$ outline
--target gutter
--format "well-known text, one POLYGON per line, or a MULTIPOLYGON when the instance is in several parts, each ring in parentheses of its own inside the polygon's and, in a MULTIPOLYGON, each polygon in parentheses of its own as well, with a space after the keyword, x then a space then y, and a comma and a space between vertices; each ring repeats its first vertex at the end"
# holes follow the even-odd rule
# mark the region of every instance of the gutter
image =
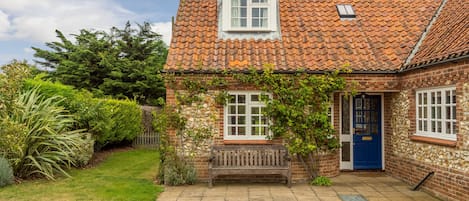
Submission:
POLYGON ((435 62, 431 62, 423 64, 418 64, 414 66, 410 66, 402 68, 398 73, 402 73, 406 72, 423 68, 431 67, 432 66, 449 62, 453 62, 464 59, 468 59, 469 58, 469 54, 467 54, 461 56, 447 59, 443 59, 439 61, 435 62))

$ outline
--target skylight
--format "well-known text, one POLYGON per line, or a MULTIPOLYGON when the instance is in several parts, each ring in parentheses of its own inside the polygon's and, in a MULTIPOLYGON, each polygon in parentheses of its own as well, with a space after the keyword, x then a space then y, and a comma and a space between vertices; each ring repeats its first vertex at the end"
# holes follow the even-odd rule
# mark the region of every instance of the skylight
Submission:
POLYGON ((341 19, 352 19, 356 17, 355 13, 353 9, 352 5, 348 4, 340 4, 336 5, 338 13, 341 19))

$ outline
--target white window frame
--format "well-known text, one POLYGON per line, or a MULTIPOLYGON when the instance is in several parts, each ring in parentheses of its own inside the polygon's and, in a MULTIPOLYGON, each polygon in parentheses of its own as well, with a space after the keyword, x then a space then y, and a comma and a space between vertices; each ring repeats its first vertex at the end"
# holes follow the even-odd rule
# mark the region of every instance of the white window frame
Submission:
MULTIPOLYGON (((261 95, 267 95, 272 98, 271 94, 260 91, 229 91, 228 94, 231 95, 246 95, 245 114, 246 117, 245 122, 245 135, 229 135, 229 127, 234 126, 236 127, 237 124, 229 124, 229 116, 233 116, 228 113, 230 106, 239 106, 237 99, 234 104, 228 101, 224 108, 224 140, 266 140, 272 135, 271 131, 269 127, 270 122, 268 120, 266 125, 268 130, 268 136, 262 135, 252 135, 251 128, 254 127, 251 122, 253 116, 251 113, 251 107, 266 107, 265 103, 261 100, 257 101, 251 101, 251 95, 259 95, 259 99, 261 95)), ((261 118, 263 116, 261 112, 260 114, 261 118)), ((238 114, 236 111, 236 117, 238 114)))
POLYGON ((252 0, 247 0, 247 27, 232 27, 231 22, 232 14, 231 8, 232 0, 222 0, 222 14, 223 22, 222 20, 223 31, 237 31, 242 32, 246 31, 251 32, 260 32, 267 31, 271 32, 277 31, 278 14, 277 3, 278 0, 267 0, 267 3, 253 3, 252 0), (263 27, 252 27, 252 8, 268 8, 268 15, 267 19, 268 23, 267 27, 261 28, 263 27))
POLYGON ((415 94, 416 116, 416 135, 421 136, 455 141, 457 138, 457 133, 456 104, 457 106, 456 90, 456 86, 446 86, 448 87, 443 87, 427 89, 418 89, 415 94), (447 102, 447 93, 449 93, 449 102, 447 102), (438 101, 438 93, 440 96, 440 101, 438 101), (450 117, 446 117, 448 112, 449 112, 450 117), (448 122, 449 123, 449 131, 447 127, 448 122))

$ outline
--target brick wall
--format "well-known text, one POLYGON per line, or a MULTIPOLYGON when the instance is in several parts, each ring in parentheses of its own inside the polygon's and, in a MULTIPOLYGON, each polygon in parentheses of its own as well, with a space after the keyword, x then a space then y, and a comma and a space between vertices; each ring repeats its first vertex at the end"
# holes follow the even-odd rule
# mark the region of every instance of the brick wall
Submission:
POLYGON ((392 100, 388 110, 392 110, 392 124, 387 126, 386 145, 386 172, 414 186, 430 172, 434 171, 435 175, 423 185, 422 189, 446 200, 469 200, 469 107, 467 107, 469 99, 469 62, 466 60, 454 63, 450 63, 425 69, 416 70, 402 74, 400 78, 402 89, 401 93, 394 93, 390 94, 388 99, 392 100), (457 109, 456 115, 458 132, 456 145, 434 144, 436 142, 411 140, 416 131, 415 96, 415 90, 420 88, 441 87, 451 85, 456 86, 457 100, 457 109))
MULTIPOLYGON (((203 105, 197 104, 193 104, 189 106, 184 106, 182 113, 188 119, 190 124, 195 125, 199 124, 204 126, 208 126, 216 129, 211 139, 208 140, 206 145, 210 145, 214 144, 218 145, 229 144, 246 144, 259 143, 255 141, 249 141, 239 142, 225 141, 223 137, 224 129, 224 111, 223 107, 218 105, 213 102, 214 94, 218 91, 210 89, 202 102, 203 105), (207 114, 211 113, 205 117, 195 114, 207 114), (208 117, 215 115, 215 119, 208 117)), ((338 153, 328 154, 319 156, 319 175, 331 177, 339 175, 339 166, 338 153)), ((166 93, 167 99, 167 104, 172 105, 176 104, 175 90, 179 93, 184 93, 182 86, 178 84, 185 78, 196 79, 202 79, 207 80, 216 75, 187 75, 183 77, 179 76, 175 77, 175 81, 170 88, 168 84, 166 93)), ((207 162, 209 151, 205 145, 204 149, 198 150, 197 155, 193 160, 198 174, 198 179, 205 182, 208 178, 208 174, 207 170, 208 166, 207 162)), ((308 175, 301 162, 300 163, 295 157, 292 163, 292 178, 294 182, 304 181, 308 179, 308 175)), ((228 90, 256 90, 255 87, 248 85, 242 85, 231 78, 227 78, 229 85, 228 90)), ((181 146, 181 141, 174 131, 170 130, 169 133, 172 143, 177 146, 181 146)), ((275 140, 262 142, 262 143, 273 144, 281 144, 283 143, 281 139, 273 139, 275 140)), ((338 125, 338 103, 334 113, 335 118, 334 123, 338 125)), ((247 178, 243 176, 231 176, 225 180, 247 178)), ((254 177, 257 180, 273 179, 265 176, 254 177)))

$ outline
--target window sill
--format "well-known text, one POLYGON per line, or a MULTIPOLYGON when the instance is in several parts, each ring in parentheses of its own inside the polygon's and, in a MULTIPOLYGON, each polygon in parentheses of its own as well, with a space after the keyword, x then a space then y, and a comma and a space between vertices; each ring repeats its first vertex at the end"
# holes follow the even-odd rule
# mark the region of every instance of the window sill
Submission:
POLYGON ((448 140, 435 138, 422 136, 420 136, 414 135, 409 138, 413 141, 423 142, 431 144, 446 146, 451 147, 456 147, 457 142, 452 140, 448 140))
POLYGON ((273 144, 273 141, 269 140, 224 140, 224 142, 222 142, 226 145, 233 144, 244 144, 248 145, 257 144, 273 144))

